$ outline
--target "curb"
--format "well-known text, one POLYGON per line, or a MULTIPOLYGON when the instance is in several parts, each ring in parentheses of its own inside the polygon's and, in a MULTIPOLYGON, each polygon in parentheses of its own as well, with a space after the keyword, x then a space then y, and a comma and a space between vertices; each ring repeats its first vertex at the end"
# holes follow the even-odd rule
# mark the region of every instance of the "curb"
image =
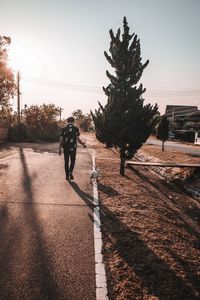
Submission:
MULTIPOLYGON (((95 267, 96 287, 96 300, 108 300, 107 281, 106 279, 105 266, 103 262, 102 247, 102 234, 101 229, 100 212, 97 183, 96 179, 93 183, 93 197, 94 203, 96 206, 94 209, 93 215, 94 219, 94 241, 95 261, 95 267)), ((95 167, 95 151, 93 151, 92 156, 92 164, 93 170, 95 167)))

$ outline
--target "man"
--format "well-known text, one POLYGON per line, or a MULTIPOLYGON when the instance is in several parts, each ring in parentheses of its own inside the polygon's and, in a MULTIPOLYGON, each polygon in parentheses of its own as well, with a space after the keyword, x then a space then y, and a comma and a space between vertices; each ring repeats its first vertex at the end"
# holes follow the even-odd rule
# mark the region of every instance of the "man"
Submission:
POLYGON ((79 129, 75 126, 74 125, 74 118, 70 116, 67 120, 67 126, 62 129, 61 132, 60 140, 59 145, 59 155, 61 155, 61 147, 63 147, 64 153, 65 166, 66 180, 74 180, 73 171, 75 164, 76 156, 77 144, 77 140, 85 149, 86 147, 85 143, 81 141, 79 129))

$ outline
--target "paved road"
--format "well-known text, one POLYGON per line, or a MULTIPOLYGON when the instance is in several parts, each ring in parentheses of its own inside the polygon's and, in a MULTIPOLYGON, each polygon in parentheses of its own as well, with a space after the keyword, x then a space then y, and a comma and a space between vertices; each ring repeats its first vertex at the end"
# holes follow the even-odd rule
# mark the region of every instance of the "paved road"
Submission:
MULTIPOLYGON (((190 155, 200 156, 200 146, 192 146, 174 142, 170 141, 166 141, 165 143, 165 147, 168 148, 175 149, 173 150, 178 150, 182 152, 192 154, 190 155)), ((153 139, 148 139, 146 143, 147 144, 157 145, 161 147, 161 141, 153 139)))
POLYGON ((18 154, 0 161, 0 290, 0 300, 12 300, 68 299, 80 299, 95 300, 95 276, 93 234, 93 216, 92 193, 88 178, 91 163, 88 153, 85 149, 79 148, 75 174, 75 182, 70 185, 65 179, 63 165, 63 156, 59 157, 53 147, 45 152, 41 149, 34 151, 30 149, 18 148, 18 154))

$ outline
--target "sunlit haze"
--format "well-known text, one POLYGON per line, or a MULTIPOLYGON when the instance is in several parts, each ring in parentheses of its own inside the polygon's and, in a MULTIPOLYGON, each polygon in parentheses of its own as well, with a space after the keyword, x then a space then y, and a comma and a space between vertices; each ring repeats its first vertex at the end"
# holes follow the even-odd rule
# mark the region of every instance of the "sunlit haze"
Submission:
MULTIPOLYGON (((167 104, 186 105, 200 105, 200 62, 199 58, 200 48, 200 20, 199 16, 200 6, 200 0, 158 0, 94 1, 90 0, 82 1, 63 0, 53 1, 27 1, 23 0, 15 1, 0 1, 1 6, 0 15, 0 35, 10 36, 12 41, 9 52, 9 63, 15 71, 20 71, 21 75, 22 106, 27 105, 53 102, 64 109, 63 116, 68 116, 76 109, 82 109, 85 113, 98 107, 98 101, 105 105, 106 99, 101 86, 107 86, 109 81, 105 73, 110 67, 103 54, 104 50, 108 51, 110 42, 109 29, 113 28, 114 33, 120 27, 122 28, 123 17, 126 16, 131 32, 135 32, 140 39, 143 63, 149 58, 150 63, 144 71, 141 81, 147 90, 144 95, 145 101, 153 104, 157 102, 162 114, 167 104)), ((14 98, 14 107, 17 102, 14 98)))
POLYGON ((15 74, 18 70, 24 77, 25 78, 35 78, 43 76, 42 71, 42 64, 36 53, 32 49, 22 45, 12 42, 9 49, 9 63, 10 67, 14 70, 15 74))

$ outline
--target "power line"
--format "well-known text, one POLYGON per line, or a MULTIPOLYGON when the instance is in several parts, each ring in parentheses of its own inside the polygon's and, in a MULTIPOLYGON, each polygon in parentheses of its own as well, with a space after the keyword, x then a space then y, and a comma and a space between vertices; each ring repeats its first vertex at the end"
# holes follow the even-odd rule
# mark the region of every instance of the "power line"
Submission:
POLYGON ((200 94, 200 89, 192 89, 174 90, 153 90, 149 89, 148 91, 147 89, 147 93, 153 95, 151 96, 160 97, 184 97, 195 96, 199 96, 200 94))
POLYGON ((35 79, 25 79, 23 80, 38 84, 45 85, 52 87, 59 88, 76 91, 81 92, 86 92, 98 94, 103 94, 103 92, 101 88, 96 86, 85 85, 79 84, 75 84, 58 81, 53 80, 35 79))
MULTIPOLYGON (((98 94, 103 94, 103 91, 101 87, 97 86, 88 85, 82 84, 75 84, 53 80, 48 80, 37 78, 24 78, 23 80, 34 83, 42 85, 46 85, 51 87, 65 89, 80 92, 84 92, 98 94)), ((192 89, 157 89, 159 90, 153 89, 147 89, 146 93, 150 96, 153 97, 185 97, 200 96, 200 89, 196 88, 192 89)))

